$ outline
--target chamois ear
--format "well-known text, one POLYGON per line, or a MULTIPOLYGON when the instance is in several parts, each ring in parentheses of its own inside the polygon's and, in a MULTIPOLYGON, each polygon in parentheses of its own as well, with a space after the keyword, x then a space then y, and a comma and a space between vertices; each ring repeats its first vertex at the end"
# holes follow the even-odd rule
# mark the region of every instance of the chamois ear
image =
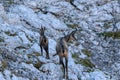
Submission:
POLYGON ((40 31, 44 29, 43 28, 41 25, 40 30, 40 31))
POLYGON ((73 31, 70 33, 70 34, 72 38, 72 40, 77 40, 74 34, 76 33, 77 29, 73 31))
POLYGON ((46 27, 44 27, 43 30, 46 30, 46 27))
POLYGON ((40 35, 44 35, 44 27, 42 25, 40 29, 39 32, 40 30, 40 35))

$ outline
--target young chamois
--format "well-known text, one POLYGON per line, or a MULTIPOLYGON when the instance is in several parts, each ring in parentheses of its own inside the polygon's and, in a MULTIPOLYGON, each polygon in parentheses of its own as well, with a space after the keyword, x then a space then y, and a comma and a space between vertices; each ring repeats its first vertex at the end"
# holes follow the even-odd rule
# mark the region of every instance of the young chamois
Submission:
POLYGON ((40 45, 42 56, 43 54, 43 47, 46 53, 46 58, 49 59, 49 51, 48 46, 49 48, 48 43, 48 38, 44 35, 45 27, 41 27, 40 32, 40 39, 39 43, 40 41, 40 45))
POLYGON ((71 40, 76 40, 75 36, 74 35, 77 30, 73 31, 69 34, 65 36, 58 39, 56 46, 56 54, 52 56, 55 56, 57 53, 59 56, 59 61, 61 65, 62 63, 64 73, 63 77, 66 78, 64 77, 68 78, 68 47, 67 42, 69 42, 71 40), (64 66, 63 58, 65 58, 65 64, 64 66), (66 70, 66 74, 65 76, 65 72, 66 70))

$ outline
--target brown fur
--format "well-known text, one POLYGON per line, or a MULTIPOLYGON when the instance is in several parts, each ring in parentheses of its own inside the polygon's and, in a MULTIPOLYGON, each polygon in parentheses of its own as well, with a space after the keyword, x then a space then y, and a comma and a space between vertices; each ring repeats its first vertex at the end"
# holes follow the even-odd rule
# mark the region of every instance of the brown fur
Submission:
POLYGON ((59 61, 61 65, 62 63, 64 73, 63 77, 66 78, 64 77, 68 78, 68 47, 67 42, 70 40, 75 40, 76 38, 75 39, 74 35, 76 31, 77 30, 73 31, 69 34, 65 36, 58 39, 56 47, 56 54, 54 56, 57 54, 59 55, 59 61), (64 66, 63 58, 65 58, 65 64, 64 66), (65 76, 65 72, 66 70, 66 74, 65 76))
POLYGON ((46 54, 46 58, 49 59, 49 51, 48 47, 49 49, 48 44, 48 38, 44 35, 45 27, 41 27, 40 32, 40 36, 41 34, 40 39, 40 45, 42 56, 43 54, 43 48, 45 50, 46 54))

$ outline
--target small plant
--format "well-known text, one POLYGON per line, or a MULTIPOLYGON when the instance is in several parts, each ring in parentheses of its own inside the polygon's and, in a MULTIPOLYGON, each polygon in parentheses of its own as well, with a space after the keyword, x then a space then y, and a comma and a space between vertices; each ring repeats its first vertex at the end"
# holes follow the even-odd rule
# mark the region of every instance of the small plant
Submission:
POLYGON ((1 62, 2 64, 0 71, 4 71, 4 70, 8 65, 6 61, 3 61, 1 62))
POLYGON ((107 29, 111 27, 110 22, 108 22, 104 24, 103 27, 107 29))
POLYGON ((9 36, 16 36, 18 34, 14 33, 9 32, 11 31, 6 31, 5 34, 9 36))
POLYGON ((4 3, 10 4, 14 4, 14 0, 5 0, 4 3))
POLYGON ((87 69, 86 73, 87 72, 89 72, 89 73, 94 71, 94 69, 87 69))
POLYGON ((34 56, 37 56, 35 57, 41 56, 41 54, 37 52, 33 52, 35 53, 27 54, 28 58, 30 58, 34 56))
POLYGON ((91 51, 90 51, 86 49, 82 49, 82 52, 89 57, 91 57, 92 56, 91 51))
POLYGON ((74 55, 73 53, 72 57, 75 59, 75 63, 78 64, 82 64, 83 66, 91 68, 95 67, 95 65, 89 60, 91 59, 86 58, 84 59, 79 57, 79 55, 75 53, 74 55))
POLYGON ((25 63, 29 64, 33 64, 34 67, 38 69, 45 63, 40 62, 40 61, 36 63, 35 63, 31 61, 28 61, 25 63))
POLYGON ((32 64, 32 61, 27 61, 26 63, 28 64, 32 64))
POLYGON ((75 62, 77 64, 81 64, 86 67, 92 68, 96 66, 90 61, 90 60, 86 58, 86 59, 81 58, 75 62))
POLYGON ((37 52, 33 53, 36 55, 34 56, 41 56, 41 54, 37 52))
POLYGON ((101 35, 105 37, 112 37, 114 39, 120 39, 120 31, 114 32, 110 31, 108 32, 104 32, 99 35, 101 35))
POLYGON ((33 64, 35 68, 36 67, 38 70, 43 64, 43 63, 39 61, 40 62, 38 62, 35 64, 33 64))
POLYGON ((0 42, 4 42, 4 37, 0 36, 0 42))
POLYGON ((73 53, 75 54, 72 54, 72 58, 77 59, 79 58, 79 55, 77 53, 73 53))
POLYGON ((17 46, 17 47, 13 49, 15 50, 19 49, 17 50, 23 49, 23 51, 27 50, 28 48, 28 47, 20 45, 21 46, 17 46))
POLYGON ((67 26, 74 29, 80 25, 77 24, 67 24, 67 26))

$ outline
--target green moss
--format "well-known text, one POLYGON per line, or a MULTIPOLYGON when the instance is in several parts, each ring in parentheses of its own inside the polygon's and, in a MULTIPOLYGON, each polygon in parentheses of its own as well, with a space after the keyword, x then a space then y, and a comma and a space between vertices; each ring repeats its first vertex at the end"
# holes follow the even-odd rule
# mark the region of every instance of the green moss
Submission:
POLYGON ((89 73, 94 71, 94 69, 87 69, 86 73, 87 72, 89 72, 89 73))
POLYGON ((75 46, 79 46, 80 44, 81 43, 77 42, 76 41, 75 46))
POLYGON ((0 42, 4 42, 4 38, 0 36, 0 42))
POLYGON ((86 59, 80 58, 78 54, 73 54, 72 56, 75 60, 76 65, 77 64, 80 64, 86 67, 93 68, 96 66, 91 62, 89 58, 84 58, 86 59))
POLYGON ((72 58, 77 59, 79 58, 79 55, 75 53, 73 55, 72 53, 72 58))
POLYGON ((36 67, 38 70, 43 64, 43 63, 39 61, 40 62, 38 62, 35 64, 33 64, 35 68, 36 67))
POLYGON ((28 58, 31 58, 32 54, 27 54, 28 58))
POLYGON ((107 37, 112 37, 114 39, 120 39, 120 31, 114 32, 111 31, 107 32, 101 33, 102 36, 107 37))
POLYGON ((91 57, 92 56, 91 51, 90 51, 86 49, 82 49, 82 52, 89 57, 91 57))
POLYGON ((34 56, 37 56, 35 57, 41 56, 41 54, 37 52, 33 52, 35 53, 27 54, 28 58, 30 58, 34 56))
POLYGON ((6 0, 6 3, 10 4, 14 4, 14 1, 12 0, 6 0))
POLYGON ((41 56, 41 54, 37 52, 33 53, 37 56, 41 56))
POLYGON ((103 27, 107 29, 111 27, 110 23, 108 22, 104 24, 103 27))
POLYGON ((28 64, 32 64, 32 61, 27 61, 26 63, 28 64))
POLYGON ((84 66, 91 68, 95 67, 95 66, 90 60, 86 58, 86 59, 81 58, 81 59, 78 60, 74 63, 78 64, 82 64, 84 66))
POLYGON ((18 34, 14 33, 9 32, 11 31, 6 31, 5 34, 9 36, 16 36, 18 34))
POLYGON ((67 24, 67 26, 74 29, 75 28, 79 26, 78 24, 67 24))
POLYGON ((1 63, 2 63, 1 69, 0 70, 3 71, 4 71, 4 69, 8 66, 6 61, 2 61, 1 63))
POLYGON ((40 62, 34 63, 32 61, 28 61, 25 63, 30 64, 34 64, 32 65, 38 69, 43 65, 43 63, 39 61, 40 62))
POLYGON ((21 46, 17 46, 15 49, 15 50, 20 49, 27 49, 27 47, 21 46))

